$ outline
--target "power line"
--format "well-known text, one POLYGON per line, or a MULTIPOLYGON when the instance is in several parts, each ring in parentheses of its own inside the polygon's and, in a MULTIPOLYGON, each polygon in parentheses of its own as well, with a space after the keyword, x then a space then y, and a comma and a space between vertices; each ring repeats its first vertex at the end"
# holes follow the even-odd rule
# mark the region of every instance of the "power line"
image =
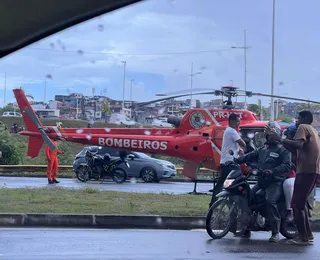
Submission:
POLYGON ((95 55, 99 54, 108 55, 114 55, 133 56, 144 56, 163 55, 180 55, 191 54, 210 53, 226 51, 230 51, 232 49, 230 48, 226 49, 214 50, 207 50, 195 51, 175 52, 152 53, 123 53, 103 52, 85 52, 81 50, 59 50, 55 49, 37 48, 31 48, 31 47, 27 49, 29 49, 43 51, 57 52, 72 53, 78 53, 79 55, 90 54, 95 55))

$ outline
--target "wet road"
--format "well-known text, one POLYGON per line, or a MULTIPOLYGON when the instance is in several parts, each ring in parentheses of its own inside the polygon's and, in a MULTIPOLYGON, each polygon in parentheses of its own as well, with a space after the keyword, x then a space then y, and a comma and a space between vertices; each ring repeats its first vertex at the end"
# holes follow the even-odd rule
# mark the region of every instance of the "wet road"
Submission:
MULTIPOLYGON (((100 190, 116 191, 129 192, 152 193, 160 193, 162 192, 178 194, 182 194, 190 192, 193 190, 193 183, 188 183, 168 182, 162 181, 159 183, 144 183, 128 182, 121 184, 117 184, 113 182, 107 182, 100 184, 94 181, 83 183, 75 179, 71 179, 61 178, 59 184, 54 184, 57 186, 69 188, 82 188, 89 185, 100 190)), ((46 178, 24 177, 0 177, 0 187, 14 188, 31 187, 44 187, 49 186, 46 178)), ((213 185, 209 183, 200 183, 197 187, 197 192, 207 192, 212 189, 213 185)))
POLYGON ((53 259, 57 260, 66 259, 120 259, 125 260, 130 259, 145 260, 143 259, 165 260, 176 259, 174 260, 191 259, 211 259, 227 260, 236 259, 257 259, 266 260, 275 259, 279 260, 290 259, 301 259, 315 260, 320 258, 320 234, 315 234, 315 240, 314 244, 306 247, 288 245, 284 244, 284 240, 277 244, 267 242, 269 233, 254 233, 251 239, 246 239, 234 238, 229 235, 220 240, 210 240, 206 232, 202 231, 174 231, 152 230, 106 230, 62 229, 0 229, 0 259, 21 260, 53 259))
MULTIPOLYGON (((144 183, 128 182, 121 184, 117 184, 113 182, 106 182, 102 184, 92 181, 93 182, 83 183, 75 179, 61 178, 59 184, 54 185, 67 188, 82 188, 88 185, 101 190, 113 191, 147 193, 160 193, 185 194, 189 192, 193 191, 194 183, 172 182, 168 182, 162 181, 159 183, 144 183)), ((24 177, 0 177, 0 187, 14 188, 33 187, 44 187, 48 186, 46 178, 24 177)), ((197 191, 200 192, 208 193, 209 190, 212 189, 213 185, 209 183, 197 183, 197 191)), ((316 200, 320 202, 320 188, 317 188, 316 196, 316 200)))

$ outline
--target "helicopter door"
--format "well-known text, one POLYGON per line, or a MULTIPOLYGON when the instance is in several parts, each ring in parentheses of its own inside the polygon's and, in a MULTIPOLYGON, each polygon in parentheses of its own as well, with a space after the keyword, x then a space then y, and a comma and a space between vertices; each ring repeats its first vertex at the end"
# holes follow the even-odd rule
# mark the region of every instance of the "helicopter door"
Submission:
POLYGON ((217 166, 221 165, 220 164, 221 153, 223 136, 224 134, 225 127, 221 126, 215 126, 212 132, 212 146, 214 150, 214 159, 216 163, 217 161, 217 166))

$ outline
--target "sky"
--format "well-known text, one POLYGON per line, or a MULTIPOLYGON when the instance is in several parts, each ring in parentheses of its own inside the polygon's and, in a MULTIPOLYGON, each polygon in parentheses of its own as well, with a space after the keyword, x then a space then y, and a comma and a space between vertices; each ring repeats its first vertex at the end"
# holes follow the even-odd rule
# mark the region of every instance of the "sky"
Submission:
MULTIPOLYGON (((113 99, 122 100, 123 90, 124 64, 126 60, 125 100, 129 100, 132 80, 132 99, 136 101, 148 101, 156 98, 156 93, 166 93, 191 89, 190 76, 192 62, 194 73, 202 72, 193 77, 193 89, 202 88, 219 89, 224 85, 232 84, 244 90, 244 49, 232 49, 231 46, 244 46, 244 30, 247 30, 247 45, 251 48, 247 49, 247 90, 270 94, 271 88, 272 0, 148 0, 101 16, 67 29, 31 45, 0 60, 0 107, 4 102, 4 83, 6 77, 7 95, 7 103, 14 101, 12 89, 22 87, 38 101, 46 101, 54 99, 54 95, 76 92, 91 96, 94 88, 96 94, 104 94, 113 99)), ((297 0, 276 0, 274 84, 276 94, 316 100, 320 100, 320 91, 317 85, 320 77, 320 53, 318 49, 320 42, 319 26, 320 22, 320 1, 316 0, 301 1, 297 0), (279 82, 284 82, 279 88, 279 82)), ((218 98, 210 95, 200 95, 198 99, 205 101, 218 98)), ((257 103, 258 97, 247 98, 247 103, 257 103)), ((263 105, 269 104, 269 98, 262 98, 263 105)), ((244 97, 238 97, 238 101, 244 101, 244 97)))

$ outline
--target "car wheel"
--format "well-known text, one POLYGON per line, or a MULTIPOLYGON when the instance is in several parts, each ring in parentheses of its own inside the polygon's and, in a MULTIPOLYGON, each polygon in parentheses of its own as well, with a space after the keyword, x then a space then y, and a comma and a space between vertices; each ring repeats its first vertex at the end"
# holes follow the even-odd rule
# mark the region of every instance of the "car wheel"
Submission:
POLYGON ((153 182, 157 180, 157 176, 156 171, 154 168, 150 167, 144 167, 146 168, 142 169, 141 174, 141 179, 145 182, 149 183, 153 182))

